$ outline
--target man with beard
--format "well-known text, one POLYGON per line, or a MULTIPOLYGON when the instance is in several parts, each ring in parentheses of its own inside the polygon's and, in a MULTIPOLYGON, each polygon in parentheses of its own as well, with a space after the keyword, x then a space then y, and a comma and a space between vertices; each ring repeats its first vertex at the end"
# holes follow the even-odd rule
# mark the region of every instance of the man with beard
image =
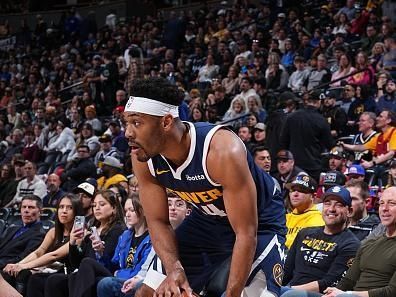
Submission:
POLYGON ((305 297, 322 296, 322 292, 328 287, 336 284, 347 270, 349 265, 351 264, 360 245, 360 242, 346 226, 348 215, 351 210, 351 196, 348 190, 343 187, 335 186, 327 190, 323 197, 323 210, 322 215, 325 225, 320 227, 313 227, 302 229, 298 234, 288 253, 285 265, 285 274, 283 280, 283 284, 289 287, 283 287, 282 297, 305 297))
POLYGON ((97 184, 96 180, 92 178, 88 178, 88 179, 80 184, 74 189, 73 188, 73 193, 77 194, 81 200, 85 218, 85 221, 89 223, 93 217, 93 213, 92 202, 96 194, 97 190, 97 184))
POLYGON ((369 197, 369 192, 368 185, 363 181, 351 180, 346 183, 346 189, 351 193, 352 203, 352 210, 349 216, 349 220, 348 227, 355 235, 361 241, 365 239, 380 222, 379 217, 375 214, 368 214, 366 206, 367 201, 369 197))
POLYGON ((90 158, 90 149, 88 145, 82 144, 77 147, 77 158, 75 158, 71 161, 67 163, 61 177, 62 183, 63 181, 62 187, 65 191, 69 191, 73 189, 78 185, 87 179, 87 178, 96 176, 96 166, 90 158))
POLYGON ((284 185, 287 183, 291 182, 296 176, 302 173, 306 174, 302 169, 295 165, 294 158, 293 154, 290 151, 286 150, 280 150, 277 154, 276 156, 277 166, 278 173, 274 176, 276 178, 280 185, 282 189, 284 189, 284 185))
POLYGON ((347 170, 346 163, 346 154, 344 150, 340 147, 336 146, 331 149, 331 150, 329 154, 329 169, 334 171, 335 170, 339 171, 343 173, 347 170))
POLYGON ((60 177, 56 174, 53 173, 48 176, 47 181, 47 194, 43 199, 43 207, 56 207, 59 200, 59 199, 65 195, 65 192, 60 188, 61 182, 60 177))
POLYGON ((126 136, 131 147, 131 155, 134 171, 139 182, 139 195, 145 212, 154 248, 159 254, 153 261, 143 285, 135 296, 178 296, 184 291, 185 296, 192 296, 192 291, 199 292, 210 282, 212 273, 230 263, 229 275, 224 286, 218 291, 225 292, 227 296, 240 296, 251 291, 254 295, 269 296, 279 296, 284 255, 283 248, 285 233, 285 212, 280 192, 271 176, 257 166, 242 142, 232 131, 220 125, 182 122, 179 116, 178 108, 185 95, 163 78, 150 78, 143 80, 136 80, 131 90, 131 96, 125 107, 124 117, 127 122, 126 136), (180 198, 194 205, 194 210, 174 232, 169 221, 166 189, 173 190, 180 198))
POLYGON ((102 164, 102 174, 104 175, 97 180, 98 185, 98 189, 102 190, 106 190, 107 189, 112 185, 119 184, 125 188, 126 190, 128 187, 128 181, 126 177, 122 174, 121 173, 122 169, 122 165, 118 159, 114 157, 110 156, 107 156, 104 160, 102 164))

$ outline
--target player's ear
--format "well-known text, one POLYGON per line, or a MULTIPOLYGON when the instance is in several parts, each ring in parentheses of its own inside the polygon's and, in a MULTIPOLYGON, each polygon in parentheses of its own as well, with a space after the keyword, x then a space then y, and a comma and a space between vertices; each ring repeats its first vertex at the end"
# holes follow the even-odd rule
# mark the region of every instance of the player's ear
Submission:
POLYGON ((163 116, 162 121, 162 125, 164 129, 165 130, 166 130, 170 129, 173 123, 174 118, 173 117, 171 114, 166 114, 168 115, 163 116))

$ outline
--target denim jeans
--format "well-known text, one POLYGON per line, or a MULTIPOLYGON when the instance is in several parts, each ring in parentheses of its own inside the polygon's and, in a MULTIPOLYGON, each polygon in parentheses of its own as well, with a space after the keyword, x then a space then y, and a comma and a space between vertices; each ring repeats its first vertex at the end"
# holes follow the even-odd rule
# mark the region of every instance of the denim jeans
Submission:
POLYGON ((310 292, 301 290, 291 289, 293 288, 282 287, 282 293, 281 297, 317 297, 324 296, 320 293, 310 292))
POLYGON ((106 277, 102 279, 101 279, 97 285, 97 296, 100 297, 123 297, 126 295, 120 291, 125 281, 125 279, 122 279, 114 277, 106 277))

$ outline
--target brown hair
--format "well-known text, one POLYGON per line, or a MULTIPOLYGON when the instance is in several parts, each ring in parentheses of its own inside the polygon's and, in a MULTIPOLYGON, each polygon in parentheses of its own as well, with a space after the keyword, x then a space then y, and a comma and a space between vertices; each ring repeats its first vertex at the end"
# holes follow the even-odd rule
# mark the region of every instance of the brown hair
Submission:
MULTIPOLYGON (((109 190, 103 190, 105 191, 101 191, 97 192, 94 199, 99 195, 100 195, 113 207, 115 211, 111 216, 108 223, 102 230, 101 234, 105 234, 111 230, 115 225, 124 225, 124 213, 120 202, 117 196, 113 191, 109 190)), ((100 227, 100 223, 95 217, 92 225, 96 227, 100 227)))

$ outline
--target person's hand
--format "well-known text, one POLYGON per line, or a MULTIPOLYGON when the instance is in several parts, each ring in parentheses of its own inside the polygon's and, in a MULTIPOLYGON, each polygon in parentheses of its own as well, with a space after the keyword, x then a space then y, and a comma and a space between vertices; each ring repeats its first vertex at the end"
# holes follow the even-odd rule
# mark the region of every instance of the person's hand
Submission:
POLYGON ((104 241, 101 241, 100 238, 98 238, 91 234, 90 239, 92 243, 92 247, 95 252, 101 254, 99 255, 103 255, 104 249, 105 249, 105 245, 104 241))
POLYGON ((20 264, 16 263, 18 264, 8 264, 4 269, 4 271, 8 273, 10 275, 16 277, 19 273, 22 270, 27 268, 23 265, 25 264, 20 264), (7 272, 6 270, 7 268, 7 272))
POLYGON ((11 275, 11 272, 15 269, 13 268, 17 265, 15 264, 7 264, 3 269, 4 272, 11 275))
POLYGON ((362 160, 361 163, 362 167, 366 169, 370 168, 374 166, 374 163, 371 161, 362 160))
POLYGON ((387 79, 383 78, 379 78, 377 82, 377 87, 378 89, 383 88, 386 83, 387 79))
POLYGON ((75 230, 73 225, 72 231, 71 229, 69 243, 72 245, 77 245, 81 244, 82 241, 84 237, 85 232, 84 228, 76 229, 75 230))
POLYGON ((125 281, 121 289, 121 292, 125 294, 126 294, 132 290, 137 284, 140 280, 141 282, 141 278, 137 276, 134 277, 129 279, 125 281))
POLYGON ((328 288, 324 290, 325 295, 323 296, 328 297, 334 297, 340 294, 345 293, 345 292, 333 287, 328 287, 328 288))
POLYGON ((182 290, 186 292, 188 297, 193 297, 192 290, 188 282, 185 272, 182 268, 177 268, 169 273, 168 275, 155 292, 153 297, 162 297, 169 296, 180 297, 182 290))

